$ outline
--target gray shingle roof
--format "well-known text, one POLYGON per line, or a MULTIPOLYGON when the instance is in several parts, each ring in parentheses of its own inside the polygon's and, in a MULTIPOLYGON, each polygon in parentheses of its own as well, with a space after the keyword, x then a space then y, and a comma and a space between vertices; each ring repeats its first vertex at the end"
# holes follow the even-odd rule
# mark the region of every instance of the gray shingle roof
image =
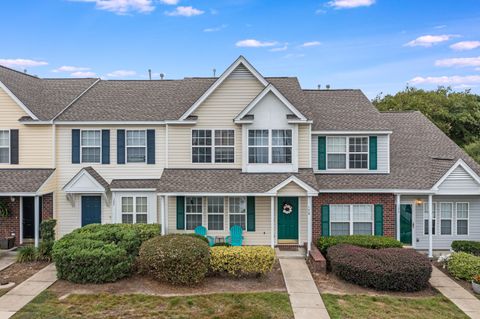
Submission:
POLYGON ((1 66, 0 67, 0 80, 28 109, 41 120, 50 120, 73 101, 77 97, 98 79, 87 78, 81 79, 42 79, 26 74, 1 66))
POLYGON ((110 185, 110 189, 156 189, 159 183, 160 179, 113 179, 110 185))
POLYGON ((315 189, 317 189, 315 177, 311 169, 300 169, 298 173, 244 173, 239 169, 165 169, 159 182, 157 190, 162 193, 228 193, 264 193, 270 190, 293 175, 315 189))
POLYGON ((388 121, 393 129, 390 145, 391 151, 391 161, 390 174, 372 175, 363 174, 359 175, 323 174, 316 174, 319 189, 421 189, 426 190, 432 188, 436 183, 458 159, 463 159, 476 173, 480 175, 480 166, 472 159, 458 146, 420 112, 387 112, 380 115, 388 121))
POLYGON ((107 181, 94 169, 91 167, 84 167, 83 170, 87 171, 99 184, 107 190, 109 189, 109 185, 107 181))
POLYGON ((54 169, 0 169, 0 193, 32 193, 36 192, 51 175, 54 171, 54 169))

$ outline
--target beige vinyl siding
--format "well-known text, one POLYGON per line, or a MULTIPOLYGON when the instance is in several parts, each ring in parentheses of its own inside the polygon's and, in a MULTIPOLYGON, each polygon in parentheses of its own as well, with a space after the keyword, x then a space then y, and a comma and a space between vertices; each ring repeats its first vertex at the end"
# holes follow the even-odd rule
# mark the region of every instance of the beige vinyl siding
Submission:
POLYGON ((38 190, 38 193, 41 194, 48 194, 57 191, 57 181, 56 172, 55 170, 52 174, 38 190))
POLYGON ((298 168, 310 168, 311 164, 310 160, 312 155, 311 154, 311 148, 310 144, 311 140, 310 129, 310 124, 306 125, 300 124, 298 126, 298 168))
POLYGON ((278 195, 281 196, 304 196, 306 195, 306 191, 304 189, 294 182, 291 182, 278 191, 278 195))
MULTIPOLYGON (((64 235, 81 226, 81 219, 80 196, 76 196, 75 207, 72 207, 66 196, 62 189, 82 168, 90 166, 94 168, 106 181, 110 183, 112 179, 149 179, 160 178, 164 168, 165 156, 164 152, 165 148, 165 126, 121 126, 117 125, 101 126, 77 126, 57 125, 57 169, 56 169, 58 188, 58 196, 56 196, 56 211, 58 222, 57 230, 60 235, 64 235), (91 163, 71 164, 71 133, 72 129, 110 129, 110 164, 95 164, 91 163), (156 164, 137 163, 121 164, 117 164, 117 129, 155 129, 156 133, 156 164)), ((102 198, 102 223, 112 223, 112 205, 102 198)))
POLYGON ((19 164, 9 165, 11 164, 0 164, 0 168, 53 168, 53 162, 52 127, 49 125, 33 125, 29 126, 21 124, 18 120, 22 117, 27 115, 3 89, 0 89, 0 130, 7 129, 19 129, 19 164))
POLYGON ((252 74, 247 75, 237 76, 227 78, 199 107, 192 115, 198 116, 197 124, 194 126, 168 126, 168 133, 169 139, 168 162, 168 168, 242 168, 242 131, 241 126, 233 123, 233 119, 261 92, 263 86, 252 74), (235 129, 235 163, 210 164, 206 163, 192 163, 191 154, 191 131, 193 128, 218 129, 235 129))

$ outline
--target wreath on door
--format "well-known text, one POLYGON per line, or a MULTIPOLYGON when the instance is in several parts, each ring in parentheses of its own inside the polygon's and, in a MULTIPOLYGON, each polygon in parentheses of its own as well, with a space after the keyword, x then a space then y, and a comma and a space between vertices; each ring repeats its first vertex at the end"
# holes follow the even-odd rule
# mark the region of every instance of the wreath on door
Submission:
POLYGON ((283 210, 282 212, 287 215, 291 214, 293 210, 293 206, 292 205, 288 203, 284 203, 282 208, 283 210))

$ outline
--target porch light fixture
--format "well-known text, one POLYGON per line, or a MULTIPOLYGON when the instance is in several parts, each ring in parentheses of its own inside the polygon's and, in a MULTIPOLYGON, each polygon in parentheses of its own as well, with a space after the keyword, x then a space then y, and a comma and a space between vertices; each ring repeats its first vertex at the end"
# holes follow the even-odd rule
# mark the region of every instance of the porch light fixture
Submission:
POLYGON ((16 197, 12 196, 11 195, 10 200, 12 203, 15 202, 15 198, 16 197))
POLYGON ((416 205, 418 206, 423 204, 423 200, 421 199, 416 199, 415 202, 416 205))

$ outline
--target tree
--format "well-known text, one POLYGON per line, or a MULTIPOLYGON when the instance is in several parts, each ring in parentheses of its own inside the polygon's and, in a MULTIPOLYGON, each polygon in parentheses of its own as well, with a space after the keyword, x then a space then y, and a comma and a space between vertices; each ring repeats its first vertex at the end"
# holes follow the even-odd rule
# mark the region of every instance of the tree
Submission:
POLYGON ((420 111, 433 122, 447 135, 466 151, 471 156, 478 162, 480 162, 480 95, 472 94, 469 89, 462 92, 455 92, 449 87, 439 87, 435 90, 424 90, 406 86, 404 90, 399 92, 394 95, 379 95, 371 102, 381 111, 401 111, 416 110, 420 111))

